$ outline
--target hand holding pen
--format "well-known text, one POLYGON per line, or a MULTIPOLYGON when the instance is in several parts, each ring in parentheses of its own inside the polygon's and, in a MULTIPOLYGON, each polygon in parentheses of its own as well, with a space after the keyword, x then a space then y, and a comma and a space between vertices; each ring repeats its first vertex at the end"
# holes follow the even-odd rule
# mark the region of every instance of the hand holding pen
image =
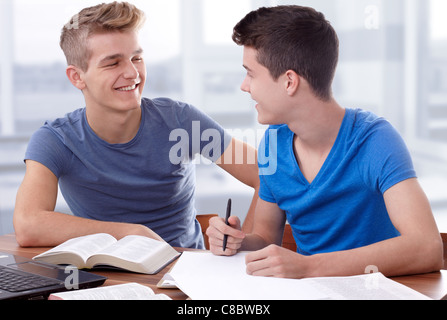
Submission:
POLYGON ((227 204, 226 214, 225 218, 214 218, 210 220, 210 225, 206 233, 209 238, 210 249, 213 254, 218 255, 232 256, 237 253, 240 248, 245 235, 241 230, 241 223, 239 218, 235 216, 231 216, 232 208, 232 202, 230 198, 227 204))

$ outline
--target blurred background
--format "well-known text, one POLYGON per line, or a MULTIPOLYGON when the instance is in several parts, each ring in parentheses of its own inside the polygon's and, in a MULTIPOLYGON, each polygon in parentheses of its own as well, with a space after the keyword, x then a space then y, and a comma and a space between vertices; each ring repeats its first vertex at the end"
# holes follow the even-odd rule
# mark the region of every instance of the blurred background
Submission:
MULTIPOLYGON (((447 233, 447 37, 447 0, 225 0, 128 0, 146 12, 148 21, 141 35, 148 71, 148 81, 144 96, 151 98, 164 96, 192 103, 213 117, 227 129, 240 133, 240 137, 257 148, 259 133, 266 129, 257 124, 254 105, 249 96, 239 90, 245 74, 242 64, 242 49, 231 41, 233 26, 250 11, 259 7, 286 4, 295 4, 311 6, 323 12, 338 32, 340 40, 340 62, 334 85, 334 93, 339 103, 348 108, 363 108, 385 117, 399 130, 411 151, 420 180, 429 198, 440 230, 447 233)), ((30 135, 48 120, 58 118, 85 105, 82 94, 72 87, 65 75, 65 58, 59 47, 60 31, 69 18, 85 7, 95 5, 100 1, 79 0, 0 0, 0 234, 13 233, 12 218, 16 193, 25 173, 23 158, 30 135)), ((200 213, 217 213, 223 216, 227 199, 233 197, 234 210, 243 220, 252 196, 250 189, 229 177, 213 165, 198 164, 197 169, 197 208, 200 213)), ((57 211, 71 213, 59 195, 57 211)))

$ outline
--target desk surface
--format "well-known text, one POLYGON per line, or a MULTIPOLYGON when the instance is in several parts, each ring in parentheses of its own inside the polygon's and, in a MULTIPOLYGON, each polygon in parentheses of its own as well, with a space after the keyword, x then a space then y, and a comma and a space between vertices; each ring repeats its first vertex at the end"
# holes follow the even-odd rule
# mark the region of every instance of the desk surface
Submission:
MULTIPOLYGON (((121 284, 131 282, 136 282, 149 287, 157 294, 162 293, 167 295, 174 300, 186 300, 188 297, 181 291, 177 289, 161 289, 157 288, 157 284, 173 265, 169 264, 166 268, 156 275, 149 275, 135 274, 126 272, 110 271, 93 272, 108 278, 105 284, 107 286, 121 284)), ((427 296, 436 300, 447 298, 447 270, 435 273, 398 277, 392 279, 417 291, 427 296)), ((31 258, 49 249, 50 248, 22 248, 18 246, 14 235, 0 236, 0 252, 9 253, 32 259, 31 258)), ((180 251, 186 251, 183 249, 176 249, 180 251)))

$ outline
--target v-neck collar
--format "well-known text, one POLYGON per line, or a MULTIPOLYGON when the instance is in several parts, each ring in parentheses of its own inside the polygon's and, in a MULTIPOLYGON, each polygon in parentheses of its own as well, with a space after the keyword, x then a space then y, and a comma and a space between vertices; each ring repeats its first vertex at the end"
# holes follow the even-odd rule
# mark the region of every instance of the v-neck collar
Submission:
POLYGON ((347 124, 350 112, 350 110, 346 108, 344 117, 334 144, 332 147, 330 152, 324 162, 318 173, 312 182, 309 182, 302 172, 297 159, 295 155, 294 148, 294 141, 295 133, 289 129, 290 131, 289 141, 290 155, 294 161, 293 161, 295 168, 298 173, 299 178, 305 186, 306 186, 310 189, 319 184, 319 182, 323 177, 327 167, 329 166, 331 160, 337 149, 343 134, 344 129, 347 124))

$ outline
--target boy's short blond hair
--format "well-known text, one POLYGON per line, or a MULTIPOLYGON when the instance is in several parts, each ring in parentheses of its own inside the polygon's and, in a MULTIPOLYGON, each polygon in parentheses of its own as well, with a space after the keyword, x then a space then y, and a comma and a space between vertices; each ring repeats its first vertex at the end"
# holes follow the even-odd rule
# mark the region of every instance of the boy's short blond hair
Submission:
POLYGON ((68 65, 72 65, 82 69, 84 71, 88 71, 88 64, 91 54, 88 49, 88 38, 95 34, 114 32, 139 31, 145 22, 145 13, 128 2, 114 2, 107 4, 102 4, 84 9, 73 17, 63 28, 60 41, 60 45, 66 57, 68 65))

